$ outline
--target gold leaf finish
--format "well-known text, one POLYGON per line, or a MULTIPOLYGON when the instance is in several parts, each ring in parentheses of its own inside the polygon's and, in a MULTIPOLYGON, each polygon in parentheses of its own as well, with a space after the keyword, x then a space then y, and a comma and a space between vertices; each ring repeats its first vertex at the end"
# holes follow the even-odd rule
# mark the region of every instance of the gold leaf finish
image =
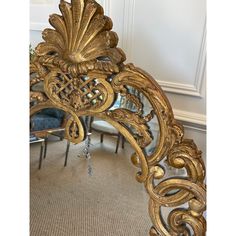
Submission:
POLYGON ((192 140, 184 139, 184 127, 175 120, 171 106, 166 96, 161 88, 151 76, 141 69, 131 64, 124 65, 125 55, 121 49, 117 48, 118 38, 115 32, 111 31, 112 27, 112 20, 104 14, 102 7, 95 0, 73 0, 69 3, 61 0, 59 6, 62 15, 52 14, 48 20, 54 29, 44 29, 43 34, 44 41, 36 47, 36 54, 30 64, 30 94, 31 106, 30 111, 31 115, 45 108, 55 107, 64 111, 69 115, 65 126, 66 138, 75 144, 84 140, 86 136, 81 116, 93 116, 98 117, 112 124, 126 139, 131 145, 135 151, 131 157, 131 161, 138 170, 136 177, 137 181, 143 183, 150 197, 149 206, 149 212, 153 225, 148 233, 152 236, 206 235, 206 222, 204 218, 204 212, 206 208, 205 166, 201 156, 201 152, 192 140), (148 145, 153 142, 153 135, 148 123, 155 117, 158 119, 160 133, 158 143, 151 153, 147 151, 148 145), (176 176, 168 177, 168 170, 162 166, 163 160, 174 169, 186 169, 186 176, 176 176), (133 105, 133 109, 125 108, 111 109, 119 95, 133 105), (144 113, 144 105, 139 97, 131 92, 131 88, 136 90, 147 99, 152 108, 148 113, 144 113), (173 208, 166 221, 162 218, 162 208, 169 208, 173 208), (42 83, 41 89, 35 89, 42 83))
POLYGON ((135 135, 137 140, 137 142, 141 148, 143 148, 147 146, 151 143, 152 139, 151 133, 146 123, 147 123, 145 119, 141 117, 140 116, 140 115, 127 109, 123 108, 119 108, 112 111, 107 112, 107 114, 112 120, 116 121, 125 125, 134 127, 136 130, 137 131, 135 135))
POLYGON ((102 7, 93 0, 74 0, 71 4, 61 0, 59 7, 62 15, 52 14, 49 19, 50 24, 54 27, 55 30, 51 29, 45 29, 42 36, 45 42, 39 44, 35 52, 40 56, 54 53, 65 60, 75 63, 87 62, 100 57, 107 57, 115 64, 122 63, 125 59, 125 55, 120 48, 116 48, 118 41, 118 37, 116 33, 111 31, 112 26, 112 22, 110 18, 104 15, 102 7))

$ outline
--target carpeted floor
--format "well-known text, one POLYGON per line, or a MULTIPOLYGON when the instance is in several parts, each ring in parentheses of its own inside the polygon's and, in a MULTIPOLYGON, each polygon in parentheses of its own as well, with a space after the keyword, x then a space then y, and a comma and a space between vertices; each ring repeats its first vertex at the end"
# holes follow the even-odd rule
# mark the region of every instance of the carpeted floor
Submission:
POLYGON ((42 169, 38 171, 38 161, 40 148, 39 144, 32 144, 30 149, 30 169, 31 173, 30 190, 30 236, 122 236, 145 236, 149 234, 149 230, 152 224, 148 214, 148 196, 142 184, 138 183, 135 179, 135 175, 137 170, 130 162, 131 149, 126 142, 125 150, 119 149, 119 154, 114 154, 116 138, 105 136, 103 145, 99 143, 98 136, 93 135, 92 138, 91 154, 92 176, 88 176, 87 162, 85 159, 77 156, 83 151, 84 144, 76 145, 71 145, 69 154, 67 167, 63 167, 66 145, 66 141, 58 141, 53 137, 48 145, 48 151, 46 159, 42 162, 42 169))

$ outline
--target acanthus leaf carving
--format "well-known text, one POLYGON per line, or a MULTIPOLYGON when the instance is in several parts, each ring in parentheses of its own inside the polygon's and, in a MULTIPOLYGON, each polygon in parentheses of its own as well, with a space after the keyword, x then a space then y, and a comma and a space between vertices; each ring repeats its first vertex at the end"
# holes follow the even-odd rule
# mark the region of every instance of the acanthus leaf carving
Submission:
POLYGON ((136 113, 124 108, 119 108, 112 111, 108 111, 107 114, 110 117, 114 120, 127 126, 127 128, 130 127, 134 128, 136 132, 137 133, 133 132, 133 134, 135 137, 140 147, 143 148, 150 144, 152 140, 152 136, 149 128, 146 123, 147 123, 147 121, 136 113))
POLYGON ((131 158, 133 164, 140 169, 135 178, 144 184, 150 197, 149 210, 153 225, 149 233, 153 236, 167 236, 190 235, 192 231, 196 236, 206 235, 206 224, 203 214, 206 208, 205 166, 201 157, 201 153, 193 141, 184 139, 184 127, 175 120, 171 106, 164 92, 154 79, 147 73, 131 64, 124 65, 125 55, 122 50, 117 47, 118 37, 112 30, 112 20, 104 14, 102 7, 94 0, 72 0, 70 4, 62 0, 59 6, 62 15, 55 14, 51 15, 49 20, 54 29, 44 29, 43 34, 44 42, 39 44, 36 49, 36 56, 30 65, 31 76, 30 85, 30 98, 38 102, 31 107, 31 115, 42 109, 54 107, 64 110, 69 116, 65 128, 67 139, 74 143, 78 143, 84 140, 86 134, 80 116, 85 115, 97 116, 111 123, 128 140, 135 151, 131 158), (148 124, 155 116, 159 124, 159 141, 150 155, 145 149, 153 140, 152 133, 148 124), (185 168, 186 176, 174 176, 166 178, 167 172, 161 163, 164 159, 169 166, 178 169, 185 168), (129 88, 133 88, 146 97, 152 107, 150 113, 144 115, 144 109, 141 99, 136 95, 131 93, 129 88), (119 95, 134 105, 134 108, 120 108, 112 110, 112 106, 119 95), (163 221, 161 207, 176 207, 169 215, 167 223, 163 221), (34 91, 32 87, 43 82, 43 91, 34 91), (188 204, 188 209, 179 207, 184 204, 188 204))

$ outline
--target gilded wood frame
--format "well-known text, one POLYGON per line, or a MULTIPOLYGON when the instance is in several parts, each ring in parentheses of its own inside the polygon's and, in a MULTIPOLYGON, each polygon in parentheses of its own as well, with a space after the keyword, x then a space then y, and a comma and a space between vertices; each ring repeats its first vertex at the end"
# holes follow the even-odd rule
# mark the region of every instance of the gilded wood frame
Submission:
POLYGON ((152 236, 157 235, 205 235, 206 229, 206 223, 203 213, 206 208, 205 168, 200 152, 192 140, 184 139, 184 127, 175 120, 171 106, 163 91, 156 81, 147 73, 131 64, 123 64, 126 58, 124 52, 117 47, 118 37, 112 30, 112 20, 104 14, 103 8, 94 0, 71 0, 71 3, 61 0, 59 6, 62 15, 52 14, 48 20, 54 29, 44 29, 43 34, 44 41, 36 47, 36 55, 30 65, 30 99, 35 103, 30 109, 31 115, 45 108, 55 107, 61 109, 71 115, 66 124, 66 138, 75 144, 84 140, 86 135, 81 116, 87 115, 101 118, 113 125, 128 141, 136 152, 131 157, 132 162, 139 170, 136 175, 137 182, 143 183, 150 197, 149 206, 149 212, 153 225, 148 233, 152 236), (153 140, 152 133, 148 124, 156 116, 158 120, 160 132, 159 143, 155 146, 154 150, 150 155, 145 149, 153 140), (185 177, 174 176, 165 179, 166 171, 162 163, 164 159, 170 166, 177 169, 185 168, 187 173, 185 177), (135 110, 121 108, 110 110, 119 94, 135 105, 135 110), (148 114, 144 114, 144 108, 140 98, 130 92, 129 87, 135 88, 151 103, 152 109, 148 114), (168 216, 168 221, 164 222, 161 210, 162 206, 174 208, 168 216), (44 87, 44 91, 35 91, 34 86, 41 82, 44 87))

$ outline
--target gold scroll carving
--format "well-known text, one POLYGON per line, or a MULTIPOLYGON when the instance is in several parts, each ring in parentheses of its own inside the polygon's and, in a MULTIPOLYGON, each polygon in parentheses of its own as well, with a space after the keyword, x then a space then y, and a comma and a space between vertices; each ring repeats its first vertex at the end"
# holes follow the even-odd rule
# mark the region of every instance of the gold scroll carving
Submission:
POLYGON ((81 142, 85 137, 81 116, 85 115, 99 117, 110 123, 122 133, 135 151, 131 158, 132 162, 139 170, 136 176, 137 181, 143 183, 150 197, 149 206, 149 212, 153 225, 150 230, 150 235, 172 235, 194 235, 201 236, 206 234, 206 222, 203 214, 206 207, 205 167, 201 157, 201 153, 193 141, 184 139, 184 127, 174 119, 172 108, 162 89, 152 77, 141 69, 136 67, 132 64, 124 64, 126 57, 124 52, 118 46, 118 35, 112 31, 112 20, 104 14, 103 8, 94 0, 71 0, 71 3, 61 0, 59 6, 62 15, 52 14, 48 20, 54 29, 44 29, 43 34, 44 41, 36 47, 36 54, 30 65, 30 98, 34 103, 29 110, 31 115, 45 108, 55 107, 63 110, 68 113, 70 117, 67 121, 66 128, 66 138, 75 143, 81 142), (144 149, 154 140, 148 123, 155 116, 159 123, 160 134, 158 143, 151 154, 147 153, 144 149), (187 177, 177 177, 165 178, 167 171, 161 163, 165 160, 173 168, 186 168, 187 177), (119 95, 124 97, 135 105, 135 110, 122 108, 110 110, 119 95), (148 114, 144 114, 144 107, 140 98, 130 92, 129 87, 136 89, 148 100, 152 107, 148 114), (163 221, 162 212, 163 207, 175 208, 169 214, 167 222, 163 221), (43 83, 43 91, 34 91, 34 86, 39 83, 43 83))

